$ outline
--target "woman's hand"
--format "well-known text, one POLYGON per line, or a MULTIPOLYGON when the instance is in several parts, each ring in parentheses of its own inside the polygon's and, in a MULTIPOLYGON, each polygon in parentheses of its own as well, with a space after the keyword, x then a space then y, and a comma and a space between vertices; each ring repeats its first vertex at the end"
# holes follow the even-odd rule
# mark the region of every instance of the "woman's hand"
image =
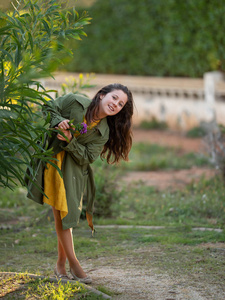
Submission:
POLYGON ((71 121, 67 119, 64 120, 58 124, 58 128, 64 130, 66 130, 70 128, 70 125, 68 123, 71 121))
POLYGON ((55 127, 56 129, 61 131, 65 136, 65 138, 63 135, 59 134, 57 134, 57 138, 60 140, 70 142, 72 138, 72 136, 71 132, 67 129, 71 128, 69 124, 67 124, 71 121, 66 119, 59 123, 57 127, 55 127))
POLYGON ((65 135, 64 136, 58 133, 57 136, 58 139, 64 141, 70 142, 72 139, 72 135, 70 131, 68 130, 63 130, 58 127, 55 128, 61 131, 59 132, 61 132, 65 135))

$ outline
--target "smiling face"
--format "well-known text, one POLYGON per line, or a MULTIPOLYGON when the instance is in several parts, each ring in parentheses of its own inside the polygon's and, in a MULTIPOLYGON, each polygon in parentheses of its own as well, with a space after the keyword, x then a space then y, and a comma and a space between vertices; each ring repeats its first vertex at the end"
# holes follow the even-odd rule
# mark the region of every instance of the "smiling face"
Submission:
POLYGON ((107 116, 111 116, 115 115, 120 112, 123 107, 124 107, 128 100, 127 95, 121 90, 112 90, 114 91, 110 92, 105 95, 100 95, 99 110, 98 117, 101 119, 107 116))

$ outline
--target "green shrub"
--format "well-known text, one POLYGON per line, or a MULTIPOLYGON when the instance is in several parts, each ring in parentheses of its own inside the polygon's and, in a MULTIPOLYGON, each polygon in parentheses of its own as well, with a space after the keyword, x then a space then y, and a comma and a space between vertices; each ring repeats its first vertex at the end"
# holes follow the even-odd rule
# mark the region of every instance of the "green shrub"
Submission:
POLYGON ((204 128, 200 126, 196 126, 198 127, 195 127, 189 130, 186 134, 187 138, 188 137, 194 138, 203 137, 207 135, 207 130, 204 128))
POLYGON ((113 166, 109 165, 105 162, 103 163, 99 158, 99 160, 95 162, 94 168, 95 172, 96 193, 95 208, 95 212, 94 212, 96 216, 105 217, 111 217, 112 213, 111 207, 114 202, 118 201, 120 192, 119 191, 117 187, 117 183, 118 171, 113 166))
POLYGON ((92 24, 86 31, 88 36, 81 44, 69 42, 72 48, 76 50, 76 54, 73 59, 65 68, 70 71, 125 74, 164 76, 177 76, 202 77, 202 73, 212 70, 225 69, 224 59, 225 55, 224 49, 225 45, 222 28, 225 28, 225 20, 224 16, 225 10, 224 2, 220 0, 191 0, 187 1, 171 0, 144 0, 140 1, 132 0, 116 0, 112 1, 98 0, 88 10, 90 15, 93 19, 92 24))
POLYGON ((62 9, 61 5, 55 0, 40 1, 28 0, 19 0, 13 12, 6 13, 0 12, 0 116, 0 186, 14 188, 19 182, 24 185, 24 168, 28 165, 30 166, 29 171, 33 176, 37 167, 35 159, 39 158, 44 161, 50 160, 51 156, 51 150, 45 150, 40 142, 40 139, 44 140, 44 135, 48 133, 43 121, 43 117, 40 112, 42 104, 51 98, 50 91, 46 91, 41 82, 42 78, 51 76, 57 68, 71 52, 69 48, 62 43, 66 40, 81 39, 80 36, 85 35, 82 29, 85 25, 89 24, 89 19, 85 13, 80 17, 74 9, 70 11, 62 9), (33 156, 31 149, 36 152, 33 156))
POLYGON ((142 121, 139 125, 138 128, 143 129, 155 129, 164 130, 168 128, 168 124, 167 126, 166 122, 159 121, 154 117, 149 121, 145 121, 147 120, 142 121))
MULTIPOLYGON (((94 173, 96 189, 96 194, 94 208, 94 216, 99 217, 103 217, 103 218, 112 216, 112 204, 118 201, 121 193, 118 187, 118 175, 121 169, 113 165, 109 165, 104 161, 99 158, 94 162, 92 166, 94 173)), ((81 218, 86 218, 85 214, 86 200, 84 196, 84 209, 82 213, 81 218)))

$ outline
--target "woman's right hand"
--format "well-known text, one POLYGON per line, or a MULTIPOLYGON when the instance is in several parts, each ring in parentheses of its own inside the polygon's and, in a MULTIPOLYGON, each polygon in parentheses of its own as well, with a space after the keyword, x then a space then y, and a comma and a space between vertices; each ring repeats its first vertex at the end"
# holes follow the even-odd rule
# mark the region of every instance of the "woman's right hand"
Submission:
POLYGON ((58 128, 64 130, 66 130, 70 128, 71 127, 68 123, 70 122, 70 120, 66 119, 64 120, 57 125, 58 128))
POLYGON ((71 121, 67 119, 64 120, 57 125, 59 126, 55 127, 55 128, 61 131, 65 136, 65 137, 59 133, 58 135, 57 133, 57 138, 60 140, 70 142, 72 138, 71 132, 67 129, 71 128, 70 124, 67 124, 71 121))
POLYGON ((59 133, 57 134, 57 138, 62 141, 65 141, 69 143, 72 139, 72 135, 70 131, 68 130, 63 130, 58 127, 55 128, 58 129, 62 134, 63 132, 64 136, 63 135, 59 133))

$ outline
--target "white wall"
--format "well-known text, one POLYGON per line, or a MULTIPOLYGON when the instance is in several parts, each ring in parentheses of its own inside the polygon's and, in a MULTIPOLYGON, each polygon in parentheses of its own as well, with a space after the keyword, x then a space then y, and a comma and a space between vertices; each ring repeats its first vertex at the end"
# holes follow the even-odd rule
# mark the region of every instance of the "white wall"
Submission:
MULTIPOLYGON (((119 82, 129 87, 132 91, 136 107, 134 113, 133 123, 137 125, 143 120, 151 120, 153 116, 160 121, 165 121, 171 129, 187 130, 199 125, 203 122, 210 122, 216 117, 218 123, 225 125, 225 83, 223 74, 216 72, 211 72, 205 74, 203 79, 175 78, 165 78, 149 77, 133 76, 111 75, 96 74, 90 83, 97 85, 93 89, 84 91, 91 97, 102 87, 110 83, 119 82)), ((45 87, 49 89, 60 89, 60 85, 69 77, 79 78, 79 74, 73 73, 60 73, 55 75, 55 80, 47 79, 43 81, 45 87)))

